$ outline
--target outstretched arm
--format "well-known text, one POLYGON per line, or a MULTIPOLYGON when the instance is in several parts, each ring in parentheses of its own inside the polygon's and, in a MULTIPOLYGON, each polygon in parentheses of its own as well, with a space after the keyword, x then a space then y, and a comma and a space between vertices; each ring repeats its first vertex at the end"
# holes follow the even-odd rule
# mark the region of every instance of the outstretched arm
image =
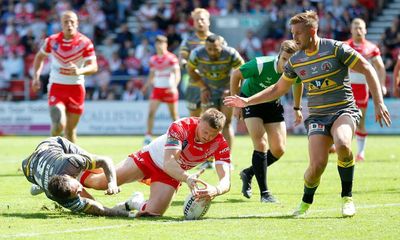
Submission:
POLYGON ((381 57, 382 56, 377 56, 372 62, 372 64, 374 68, 376 71, 378 78, 380 81, 382 93, 384 95, 386 95, 387 91, 385 84, 386 78, 386 72, 383 61, 381 57))
POLYGON ((376 72, 372 66, 365 58, 361 57, 357 62, 352 68, 355 71, 365 75, 366 80, 372 96, 374 103, 375 108, 376 120, 382 127, 383 125, 382 120, 389 127, 391 123, 390 115, 383 101, 383 98, 381 88, 378 77, 376 72))
POLYGON ((277 83, 252 96, 248 98, 243 98, 236 95, 237 96, 229 96, 224 99, 224 104, 230 107, 246 107, 246 106, 259 104, 264 102, 268 102, 274 100, 278 98, 287 92, 288 92, 292 84, 292 82, 286 80, 281 77, 277 83))
POLYGON ((86 200, 90 206, 85 210, 84 211, 85 213, 97 216, 111 216, 130 217, 134 217, 134 215, 127 211, 114 209, 108 208, 104 206, 100 203, 94 200, 90 199, 86 199, 86 200))
POLYGON ((107 178, 108 184, 108 189, 106 190, 106 194, 110 195, 119 193, 120 191, 119 187, 117 186, 117 182, 116 171, 113 163, 110 157, 93 155, 92 158, 95 160, 96 164, 96 168, 102 168, 104 171, 105 177, 107 178))

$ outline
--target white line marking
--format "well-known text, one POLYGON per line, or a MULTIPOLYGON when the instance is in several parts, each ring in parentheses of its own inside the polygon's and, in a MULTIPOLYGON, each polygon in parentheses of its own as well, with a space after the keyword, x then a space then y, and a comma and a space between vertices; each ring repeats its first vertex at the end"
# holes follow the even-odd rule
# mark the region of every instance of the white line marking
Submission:
MULTIPOLYGON (((90 231, 110 229, 114 229, 132 226, 134 222, 129 223, 117 225, 105 226, 86 228, 67 230, 59 231, 43 232, 35 233, 25 233, 5 235, 1 235, 0 238, 14 238, 29 237, 33 237, 47 235, 52 235, 68 233, 86 232, 90 231)), ((238 215, 237 218, 263 217, 289 216, 289 213, 276 212, 272 212, 272 213, 252 215, 238 215)), ((357 206, 357 209, 370 209, 386 207, 400 207, 400 203, 389 203, 387 204, 383 204, 361 205, 357 206)), ((145 224, 152 224, 156 225, 169 224, 181 224, 187 221, 171 220, 167 220, 165 221, 146 221, 145 224)), ((310 210, 309 213, 317 212, 318 213, 323 212, 327 212, 338 211, 338 208, 332 208, 328 209, 324 209, 314 210, 315 211, 310 210)), ((203 220, 208 222, 226 220, 223 218, 211 218, 203 220)), ((136 221, 131 219, 126 219, 129 221, 136 221)))

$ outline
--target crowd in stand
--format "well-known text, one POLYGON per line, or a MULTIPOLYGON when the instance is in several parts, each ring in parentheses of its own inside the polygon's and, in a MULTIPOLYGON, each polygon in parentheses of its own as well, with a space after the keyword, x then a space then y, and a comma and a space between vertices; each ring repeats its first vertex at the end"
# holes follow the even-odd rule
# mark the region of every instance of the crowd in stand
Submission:
MULTIPOLYGON (((272 23, 266 36, 257 36, 253 31, 248 31, 246 38, 236 47, 247 60, 256 56, 276 53, 276 48, 282 39, 291 37, 288 27, 288 19, 296 13, 310 9, 316 10, 320 18, 320 36, 342 40, 348 39, 350 23, 353 18, 358 17, 368 20, 374 19, 387 1, 343 0, 198 0, 119 0, 62 0, 58 1, 42 0, 5 0, 0 2, 0 100, 14 100, 23 99, 22 95, 12 94, 13 90, 23 92, 23 84, 17 83, 24 79, 31 79, 34 54, 38 51, 45 37, 60 31, 59 14, 65 10, 72 9, 79 15, 79 30, 94 41, 99 69, 95 75, 86 77, 87 98, 94 100, 122 100, 131 101, 144 99, 148 96, 140 90, 147 78, 149 71, 149 59, 155 53, 154 46, 155 37, 160 33, 168 37, 169 51, 177 53, 180 42, 192 31, 192 21, 189 16, 191 11, 197 7, 205 7, 212 16, 225 16, 231 14, 266 14, 272 23)), ((392 71, 400 44, 400 15, 385 32, 380 45, 387 70, 392 71)), ((48 61, 42 73, 42 80, 45 85, 50 71, 48 61)), ((30 94, 32 99, 45 98, 47 89, 43 87, 43 92, 30 94)))

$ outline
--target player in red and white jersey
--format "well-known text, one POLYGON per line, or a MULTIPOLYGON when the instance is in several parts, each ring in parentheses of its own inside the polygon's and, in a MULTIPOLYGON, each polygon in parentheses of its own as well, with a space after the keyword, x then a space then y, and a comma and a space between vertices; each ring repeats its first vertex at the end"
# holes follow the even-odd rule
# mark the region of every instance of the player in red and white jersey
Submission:
MULTIPOLYGON (((227 143, 221 132, 224 126, 226 119, 225 115, 213 108, 209 108, 199 117, 183 118, 171 124, 166 134, 159 137, 138 151, 132 154, 125 160, 118 164, 116 168, 118 185, 135 181, 147 181, 150 185, 150 195, 149 200, 145 201, 142 194, 135 193, 133 198, 119 205, 127 210, 132 209, 157 215, 161 215, 165 212, 169 205, 175 192, 182 182, 186 182, 198 198, 211 198, 228 192, 230 188, 230 150, 227 143), (204 162, 212 155, 215 159, 215 168, 220 182, 215 186, 208 184, 197 177, 205 170, 192 174, 187 171, 204 162), (201 183, 205 188, 197 188, 201 183)), ((104 174, 93 174, 87 171, 81 178, 81 183, 88 187, 99 189, 107 189, 107 181, 104 174)))
MULTIPOLYGON (((385 82, 386 76, 386 72, 379 48, 374 44, 365 38, 367 32, 366 27, 366 23, 361 18, 357 18, 352 21, 351 28, 351 32, 352 38, 346 41, 350 46, 358 52, 373 65, 380 80, 383 94, 384 96, 386 93, 385 82)), ((369 92, 366 80, 363 74, 352 71, 350 71, 349 75, 353 92, 357 107, 362 111, 362 117, 355 133, 357 141, 358 149, 356 161, 363 161, 365 156, 365 152, 367 132, 365 126, 365 116, 368 103, 369 92)))
POLYGON ((150 70, 149 79, 143 87, 141 91, 145 92, 151 84, 153 88, 150 100, 149 110, 147 122, 147 131, 145 137, 144 144, 146 145, 150 143, 152 139, 151 139, 154 122, 154 117, 158 108, 161 103, 167 103, 172 120, 175 121, 178 119, 178 100, 179 96, 177 87, 181 78, 180 68, 178 62, 178 58, 172 53, 167 50, 168 45, 166 36, 157 35, 155 45, 157 54, 152 56, 150 60, 150 70))
POLYGON ((76 127, 83 112, 85 95, 84 80, 84 75, 88 75, 97 72, 98 67, 93 44, 90 39, 78 32, 78 19, 76 14, 71 11, 65 11, 61 17, 62 32, 52 35, 46 39, 39 52, 36 54, 34 62, 34 69, 32 87, 36 92, 41 86, 39 77, 42 70, 44 60, 49 56, 51 60, 51 66, 49 84, 48 103, 50 107, 50 115, 52 123, 51 132, 52 137, 60 135, 64 132, 65 137, 72 142, 76 142, 76 127))

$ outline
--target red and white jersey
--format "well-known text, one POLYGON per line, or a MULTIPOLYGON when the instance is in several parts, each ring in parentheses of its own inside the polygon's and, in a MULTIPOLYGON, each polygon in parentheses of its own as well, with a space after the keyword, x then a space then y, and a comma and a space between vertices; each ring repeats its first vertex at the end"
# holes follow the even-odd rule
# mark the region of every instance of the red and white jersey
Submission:
POLYGON ((185 170, 191 169, 205 161, 213 155, 215 159, 215 164, 230 164, 230 150, 227 142, 220 132, 217 137, 210 142, 206 143, 195 142, 196 128, 199 124, 200 118, 196 117, 191 117, 178 120, 171 124, 166 134, 159 137, 154 140, 147 146, 143 147, 142 151, 149 151, 150 154, 154 162, 160 169, 164 169, 164 149, 177 149, 182 151, 178 162, 181 168, 185 170))
MULTIPOLYGON (((360 44, 355 43, 352 38, 346 41, 346 43, 358 52, 366 59, 371 63, 375 58, 381 55, 380 50, 377 45, 367 40, 365 40, 360 44)), ((366 80, 364 75, 350 70, 349 75, 351 83, 360 84, 366 84, 366 80)))
POLYGON ((173 54, 174 53, 168 52, 162 56, 158 55, 153 55, 150 59, 150 66, 153 71, 154 69, 154 85, 152 85, 156 88, 176 88, 176 78, 174 68, 178 67, 178 58, 173 54))
POLYGON ((78 32, 73 38, 68 40, 63 38, 63 32, 59 32, 61 33, 54 34, 45 39, 45 42, 40 50, 46 55, 50 55, 51 63, 51 69, 50 74, 49 83, 55 83, 71 85, 81 84, 82 86, 84 83, 84 75, 75 76, 63 74, 63 69, 68 68, 70 63, 74 63, 78 68, 83 67, 85 62, 89 60, 96 59, 94 48, 93 44, 89 38, 78 32))

